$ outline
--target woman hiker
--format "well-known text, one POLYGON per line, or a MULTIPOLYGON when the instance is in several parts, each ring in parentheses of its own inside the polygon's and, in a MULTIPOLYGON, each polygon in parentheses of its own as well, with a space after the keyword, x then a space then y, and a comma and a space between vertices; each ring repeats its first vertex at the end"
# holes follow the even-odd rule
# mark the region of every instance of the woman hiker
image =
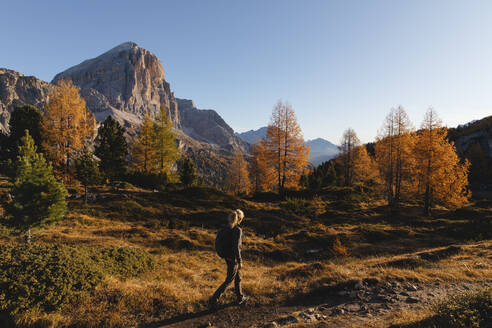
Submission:
POLYGON ((227 268, 227 275, 225 281, 221 284, 212 297, 209 302, 210 308, 216 308, 218 300, 225 291, 228 286, 234 281, 236 295, 238 304, 244 303, 249 298, 243 295, 241 287, 241 278, 242 260, 241 256, 242 230, 240 226, 245 214, 239 208, 228 215, 228 224, 219 231, 217 235, 215 244, 218 255, 226 260, 227 268))

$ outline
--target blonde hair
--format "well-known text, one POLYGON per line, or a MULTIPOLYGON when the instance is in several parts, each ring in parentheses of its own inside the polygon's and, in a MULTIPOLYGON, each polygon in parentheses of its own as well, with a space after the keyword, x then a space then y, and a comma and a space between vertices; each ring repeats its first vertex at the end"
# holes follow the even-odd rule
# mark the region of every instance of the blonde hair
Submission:
POLYGON ((236 211, 238 215, 239 220, 245 219, 244 218, 244 212, 240 209, 236 209, 236 211))
POLYGON ((235 227, 238 223, 239 219, 237 211, 232 211, 228 216, 228 222, 230 226, 231 227, 235 227))

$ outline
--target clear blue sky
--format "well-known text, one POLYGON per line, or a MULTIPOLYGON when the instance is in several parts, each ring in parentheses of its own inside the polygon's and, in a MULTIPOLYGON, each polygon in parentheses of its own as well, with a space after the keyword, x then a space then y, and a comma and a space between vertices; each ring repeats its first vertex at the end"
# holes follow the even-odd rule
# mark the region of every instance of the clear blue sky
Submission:
POLYGON ((125 41, 133 41, 156 54, 164 65, 166 76, 177 97, 193 99, 199 108, 215 108, 236 131, 255 129, 267 124, 272 108, 279 98, 287 100, 293 105, 306 138, 323 137, 338 144, 344 128, 353 127, 363 141, 372 141, 391 107, 403 105, 417 126, 429 105, 434 107, 449 127, 492 114, 492 1, 402 1, 298 0, 216 1, 208 0, 144 1, 7 1, 1 0, 0 41, 0 66, 9 68, 50 81, 55 74, 88 58, 92 58, 125 41))

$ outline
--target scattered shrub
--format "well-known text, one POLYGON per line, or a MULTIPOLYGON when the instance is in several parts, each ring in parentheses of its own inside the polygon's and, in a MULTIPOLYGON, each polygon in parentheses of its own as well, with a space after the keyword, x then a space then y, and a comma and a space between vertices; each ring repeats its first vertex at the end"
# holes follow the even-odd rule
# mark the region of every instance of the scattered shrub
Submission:
POLYGON ((29 246, 21 245, 0 246, 0 310, 15 314, 36 308, 49 312, 68 302, 71 298, 76 297, 77 293, 93 289, 103 278, 103 272, 97 266, 87 264, 87 258, 80 257, 76 248, 36 245, 29 246))
POLYGON ((27 311, 40 310, 46 312, 54 311, 71 301, 75 300, 85 292, 91 291, 100 283, 107 274, 116 275, 122 277, 133 277, 153 269, 155 265, 155 261, 151 255, 139 248, 109 248, 73 247, 61 245, 48 245, 36 244, 29 246, 23 245, 0 245, 0 312, 7 313, 11 316, 27 311))
POLYGON ((152 255, 140 248, 130 247, 120 247, 118 248, 104 248, 96 252, 88 248, 90 253, 90 258, 96 262, 98 266, 102 266, 106 273, 127 278, 134 277, 146 272, 153 270, 155 268, 156 262, 152 255))
POLYGON ((301 215, 306 216, 310 214, 309 206, 309 202, 307 200, 299 198, 287 198, 286 201, 285 207, 289 210, 293 212, 298 215, 301 215))
POLYGON ((488 288, 481 291, 466 294, 453 297, 437 306, 437 313, 436 320, 439 327, 459 328, 466 327, 486 328, 490 327, 492 315, 492 288, 488 288))

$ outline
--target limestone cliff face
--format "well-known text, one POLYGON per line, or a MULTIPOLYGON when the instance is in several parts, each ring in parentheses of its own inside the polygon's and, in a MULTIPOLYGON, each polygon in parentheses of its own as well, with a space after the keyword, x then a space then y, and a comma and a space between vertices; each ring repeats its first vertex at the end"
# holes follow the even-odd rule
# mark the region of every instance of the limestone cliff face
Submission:
POLYGON ((233 130, 222 118, 218 113, 213 110, 197 109, 193 101, 185 99, 176 99, 178 103, 178 109, 180 117, 180 126, 184 133, 196 140, 221 147, 228 151, 240 150, 244 152, 248 151, 249 145, 245 142, 236 136, 233 130))
POLYGON ((53 87, 50 83, 43 81, 32 76, 25 76, 22 74, 12 70, 0 68, 0 131, 4 133, 8 133, 8 124, 10 117, 10 113, 16 108, 28 104, 34 105, 41 110, 43 110, 44 105, 48 100, 49 95, 53 87))
POLYGON ((132 42, 126 42, 95 58, 87 60, 55 76, 52 83, 62 79, 70 79, 80 88, 82 96, 86 99, 87 105, 96 115, 98 119, 102 120, 109 115, 117 116, 123 120, 128 116, 129 121, 143 117, 147 111, 154 117, 158 112, 162 103, 166 107, 175 127, 179 128, 179 115, 177 109, 177 104, 171 91, 169 83, 165 81, 164 69, 160 61, 154 54, 132 42), (125 115, 117 111, 129 114, 125 115))

